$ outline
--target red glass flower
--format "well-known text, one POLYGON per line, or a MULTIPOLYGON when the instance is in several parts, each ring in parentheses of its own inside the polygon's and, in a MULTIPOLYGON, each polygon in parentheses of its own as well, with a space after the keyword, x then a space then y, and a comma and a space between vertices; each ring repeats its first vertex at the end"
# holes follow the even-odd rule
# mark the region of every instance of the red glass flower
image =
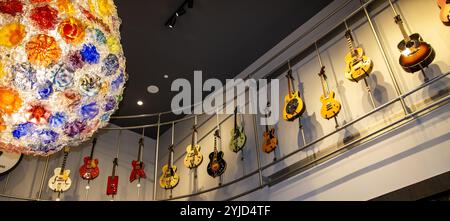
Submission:
POLYGON ((32 9, 30 17, 36 26, 43 30, 45 30, 54 29, 56 25, 58 16, 58 11, 55 9, 47 5, 43 6, 32 9))
POLYGON ((51 0, 30 0, 30 2, 34 4, 39 3, 45 3, 53 1, 51 0))
POLYGON ((59 26, 58 31, 63 39, 68 43, 76 43, 80 42, 83 38, 85 33, 85 29, 81 21, 75 18, 71 17, 61 22, 59 26))
POLYGON ((18 14, 23 12, 23 4, 18 0, 4 0, 0 1, 0 12, 14 16, 18 14))
POLYGON ((48 123, 48 119, 50 118, 51 114, 43 105, 37 104, 38 105, 33 105, 27 110, 28 120, 33 123, 36 124, 44 124, 48 123))

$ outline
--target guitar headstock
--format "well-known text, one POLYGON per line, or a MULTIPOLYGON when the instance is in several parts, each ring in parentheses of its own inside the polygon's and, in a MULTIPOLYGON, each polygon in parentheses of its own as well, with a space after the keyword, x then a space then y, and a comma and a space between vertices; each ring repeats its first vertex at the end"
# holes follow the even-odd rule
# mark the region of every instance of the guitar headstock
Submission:
POLYGON ((323 79, 327 79, 327 77, 325 73, 325 66, 322 66, 320 71, 319 76, 325 78, 323 79))
POLYGON ((142 146, 144 145, 144 142, 143 138, 140 138, 139 141, 139 145, 142 146))
POLYGON ((67 146, 63 148, 65 149, 64 150, 63 149, 64 153, 69 153, 71 148, 67 146))
POLYGON ((290 67, 286 75, 286 76, 289 80, 293 80, 292 72, 293 74, 293 72, 291 68, 290 67))
POLYGON ((220 138, 220 135, 219 130, 216 130, 214 134, 215 138, 220 138))
POLYGON ((396 15, 394 18, 394 19, 397 25, 398 24, 403 24, 403 21, 400 15, 396 15))
POLYGON ((169 152, 173 152, 174 150, 174 145, 173 144, 169 146, 169 152))
POLYGON ((114 158, 113 163, 114 166, 118 166, 118 158, 114 158))

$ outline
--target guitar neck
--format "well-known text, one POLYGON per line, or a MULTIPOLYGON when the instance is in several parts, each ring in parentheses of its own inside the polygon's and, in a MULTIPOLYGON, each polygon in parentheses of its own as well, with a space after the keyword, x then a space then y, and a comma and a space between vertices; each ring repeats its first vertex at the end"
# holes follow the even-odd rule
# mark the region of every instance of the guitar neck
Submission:
POLYGON ((347 37, 347 45, 350 51, 352 56, 355 57, 355 49, 353 43, 353 41, 351 37, 347 37))
POLYGON ((144 144, 143 145, 143 140, 142 137, 139 143, 138 157, 138 161, 141 162, 143 161, 142 157, 143 159, 142 155, 144 144))
POLYGON ((60 175, 63 175, 65 170, 67 160, 69 152, 67 151, 65 151, 64 154, 63 162, 61 168, 60 175))
POLYGON ((401 32, 404 38, 405 42, 407 42, 411 41, 411 39, 408 33, 407 32, 402 19, 400 15, 396 15, 395 20, 400 29, 401 32))
POLYGON ((327 81, 323 78, 325 78, 322 74, 321 77, 321 83, 324 97, 328 97, 329 92, 328 91, 326 87, 326 82, 324 81, 327 81))
MULTIPOLYGON (((267 123, 267 121, 265 126, 266 128, 266 132, 269 133, 269 127, 267 123)), ((265 114, 266 122, 268 118, 268 114, 265 114)))
POLYGON ((237 112, 237 107, 236 107, 234 115, 234 128, 235 132, 237 129, 237 114, 238 110, 237 112))
POLYGON ((97 138, 94 138, 92 144, 92 146, 90 156, 91 161, 93 159, 95 146, 96 146, 97 138))
POLYGON ((113 163, 112 177, 115 177, 116 172, 116 168, 118 165, 118 161, 117 163, 118 159, 119 158, 115 158, 113 162, 113 163))

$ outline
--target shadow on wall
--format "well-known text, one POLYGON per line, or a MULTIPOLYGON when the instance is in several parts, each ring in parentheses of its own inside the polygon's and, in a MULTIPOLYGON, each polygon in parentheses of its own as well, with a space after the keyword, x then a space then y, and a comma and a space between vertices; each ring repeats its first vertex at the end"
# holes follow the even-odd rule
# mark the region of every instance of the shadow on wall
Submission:
MULTIPOLYGON (((434 101, 438 100, 444 96, 448 95, 450 92, 450 80, 447 76, 446 78, 432 84, 432 86, 428 87, 428 91, 424 91, 422 96, 426 97, 430 97, 432 101, 434 101)), ((440 67, 444 67, 448 66, 444 63, 442 62, 435 62, 434 64, 430 65, 429 69, 426 71, 430 79, 437 77, 443 74, 444 73, 440 67)))
MULTIPOLYGON (((320 194, 336 187, 346 182, 363 175, 375 170, 396 162, 402 159, 413 155, 425 150, 433 147, 450 139, 450 133, 447 133, 441 136, 425 142, 396 155, 383 160, 379 162, 361 169, 338 179, 321 187, 317 186, 314 190, 304 194, 292 200, 296 200, 301 201, 309 199, 309 198, 320 194)), ((305 178, 334 165, 344 160, 350 156, 370 148, 374 146, 378 142, 389 137, 393 137, 397 136, 401 133, 413 129, 417 125, 413 123, 410 123, 393 132, 385 134, 358 147, 357 148, 329 160, 293 178, 283 183, 283 186, 288 186, 296 183, 305 178)), ((429 118, 422 121, 424 122, 433 118, 429 118)))

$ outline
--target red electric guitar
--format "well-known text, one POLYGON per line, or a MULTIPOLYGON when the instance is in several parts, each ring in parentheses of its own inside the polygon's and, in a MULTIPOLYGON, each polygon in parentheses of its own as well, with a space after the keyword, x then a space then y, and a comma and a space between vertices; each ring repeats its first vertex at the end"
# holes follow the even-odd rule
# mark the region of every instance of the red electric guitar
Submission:
POLYGON ((131 183, 137 179, 146 178, 146 176, 144 168, 144 164, 142 158, 142 151, 144 146, 143 139, 142 137, 139 141, 139 146, 138 159, 132 161, 132 165, 133 169, 132 169, 129 181, 131 182, 131 183))
POLYGON ((115 195, 117 194, 119 177, 117 176, 116 175, 116 169, 118 165, 118 158, 115 158, 113 162, 113 165, 112 176, 110 176, 108 177, 107 186, 107 195, 115 195))
POLYGON ((99 176, 99 170, 98 166, 99 162, 98 159, 95 159, 93 158, 95 146, 96 146, 97 138, 94 138, 92 142, 92 147, 90 155, 84 158, 84 164, 80 167, 79 172, 80 176, 85 180, 93 180, 99 176))

